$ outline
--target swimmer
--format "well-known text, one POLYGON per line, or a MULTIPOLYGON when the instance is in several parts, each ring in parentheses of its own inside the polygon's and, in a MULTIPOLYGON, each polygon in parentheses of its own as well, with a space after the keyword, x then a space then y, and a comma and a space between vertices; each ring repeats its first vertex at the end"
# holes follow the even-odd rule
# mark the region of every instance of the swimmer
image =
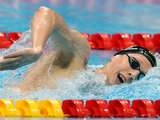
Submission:
MULTIPOLYGON (((56 89, 55 79, 62 78, 71 78, 75 75, 77 71, 85 70, 89 69, 88 65, 87 65, 91 49, 89 44, 85 37, 79 32, 75 30, 69 28, 63 18, 53 10, 49 8, 41 6, 36 12, 31 22, 31 29, 32 47, 23 49, 6 55, 0 61, 0 70, 13 70, 25 65, 32 64, 30 63, 36 62, 32 67, 27 73, 24 79, 16 86, 24 92, 36 91, 38 87, 43 88, 47 87, 49 89, 56 89), (42 56, 43 49, 46 42, 49 37, 55 44, 58 49, 57 51, 52 51, 42 56)), ((150 68, 156 66, 156 60, 153 54, 148 50, 142 47, 138 46, 132 46, 117 53, 112 57, 110 62, 105 65, 101 68, 96 70, 98 73, 103 74, 107 76, 106 81, 106 85, 112 85, 124 83, 134 81, 132 80, 138 79, 146 74, 150 68)))

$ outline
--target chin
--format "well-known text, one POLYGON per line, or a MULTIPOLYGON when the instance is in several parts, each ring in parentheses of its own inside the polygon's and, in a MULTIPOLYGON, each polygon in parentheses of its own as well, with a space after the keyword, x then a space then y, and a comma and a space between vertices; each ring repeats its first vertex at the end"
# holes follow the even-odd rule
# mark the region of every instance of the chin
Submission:
POLYGON ((106 82, 107 85, 116 85, 116 81, 115 83, 116 77, 113 77, 106 80, 106 82))
POLYGON ((111 81, 106 81, 106 85, 115 85, 112 81, 110 82, 111 81))

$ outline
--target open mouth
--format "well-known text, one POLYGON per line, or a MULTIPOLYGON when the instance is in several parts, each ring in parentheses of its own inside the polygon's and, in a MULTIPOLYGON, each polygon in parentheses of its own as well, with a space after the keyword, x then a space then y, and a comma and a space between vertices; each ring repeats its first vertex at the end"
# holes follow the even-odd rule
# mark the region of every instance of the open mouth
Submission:
POLYGON ((125 79, 119 72, 118 77, 119 81, 122 83, 126 82, 125 81, 125 79))

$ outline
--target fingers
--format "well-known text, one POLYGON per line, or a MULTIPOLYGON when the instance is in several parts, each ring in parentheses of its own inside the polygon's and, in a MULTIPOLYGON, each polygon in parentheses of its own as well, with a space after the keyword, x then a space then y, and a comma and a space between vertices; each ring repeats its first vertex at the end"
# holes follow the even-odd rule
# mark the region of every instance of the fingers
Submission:
POLYGON ((7 64, 4 66, 0 66, 0 71, 7 70, 14 70, 25 65, 28 65, 26 63, 22 62, 17 62, 13 64, 7 64))
POLYGON ((4 59, 8 58, 12 58, 21 56, 22 54, 22 52, 20 51, 15 51, 17 52, 10 53, 6 55, 3 56, 4 59))
POLYGON ((0 71, 7 70, 14 70, 18 68, 19 67, 13 66, 7 66, 0 68, 0 71))
POLYGON ((11 64, 7 64, 3 66, 0 66, 0 71, 7 70, 14 70, 24 65, 20 64, 17 62, 18 63, 11 64))
POLYGON ((20 67, 22 67, 20 65, 16 64, 12 65, 10 65, 0 68, 0 71, 7 70, 15 70, 20 67))
POLYGON ((11 64, 22 60, 18 59, 20 58, 6 58, 8 59, 4 59, 0 60, 0 66, 7 64, 11 64))
POLYGON ((0 70, 5 69, 3 68, 15 66, 19 63, 20 63, 21 60, 17 58, 11 58, 7 59, 4 59, 0 61, 0 70))
POLYGON ((15 52, 11 53, 8 54, 3 56, 5 58, 10 58, 19 57, 26 53, 30 51, 30 48, 26 48, 26 49, 19 50, 15 52))
POLYGON ((29 48, 27 49, 20 50, 12 53, 6 54, 8 55, 3 56, 3 59, 0 59, 0 70, 10 70, 8 69, 12 70, 25 65, 35 62, 38 58, 39 56, 36 55, 32 49, 29 48))

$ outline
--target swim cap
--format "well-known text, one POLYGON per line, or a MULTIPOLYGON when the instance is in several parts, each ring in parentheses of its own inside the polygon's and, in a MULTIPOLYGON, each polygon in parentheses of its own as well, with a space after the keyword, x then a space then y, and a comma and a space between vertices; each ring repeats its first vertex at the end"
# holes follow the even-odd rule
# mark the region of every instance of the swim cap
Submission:
POLYGON ((113 56, 117 55, 121 55, 127 53, 136 53, 141 54, 146 57, 151 64, 153 68, 154 67, 157 66, 156 59, 152 52, 145 48, 140 46, 133 46, 129 47, 120 51, 113 56))

